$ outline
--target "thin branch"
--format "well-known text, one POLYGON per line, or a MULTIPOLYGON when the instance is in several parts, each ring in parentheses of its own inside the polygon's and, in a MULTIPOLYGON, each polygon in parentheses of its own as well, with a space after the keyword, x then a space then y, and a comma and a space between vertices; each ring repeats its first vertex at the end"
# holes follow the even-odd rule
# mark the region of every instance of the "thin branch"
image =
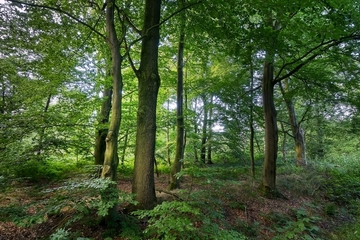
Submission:
POLYGON ((311 105, 310 103, 307 107, 307 108, 302 116, 301 120, 298 122, 298 126, 299 125, 306 120, 305 117, 310 110, 311 109, 311 105))
POLYGON ((276 77, 275 76, 275 80, 279 78, 280 75, 285 68, 286 67, 300 61, 305 58, 310 54, 315 51, 321 47, 334 41, 335 40, 329 40, 331 41, 323 42, 321 43, 308 51, 302 56, 295 60, 289 63, 284 64, 279 71, 276 77))
POLYGON ((179 9, 173 13, 171 14, 159 23, 160 24, 155 25, 148 29, 147 30, 145 35, 147 35, 148 32, 153 28, 159 26, 163 24, 174 16, 183 11, 191 7, 199 4, 203 2, 203 0, 200 0, 200 1, 192 3, 179 9))
POLYGON ((134 31, 140 35, 141 35, 141 30, 136 27, 131 21, 126 13, 120 9, 116 4, 115 6, 117 10, 119 15, 121 13, 124 17, 126 21, 131 27, 134 31))
POLYGON ((117 10, 117 12, 118 18, 121 24, 122 30, 122 35, 119 42, 119 45, 121 45, 123 41, 127 40, 126 39, 125 36, 126 38, 126 31, 127 33, 126 29, 125 22, 123 18, 121 16, 119 7, 116 4, 114 5, 117 10))
POLYGON ((139 38, 135 40, 129 44, 129 47, 127 51, 129 52, 131 47, 135 44, 140 41, 148 35, 149 31, 156 27, 160 26, 173 17, 177 14, 191 7, 201 3, 204 1, 202 0, 200 0, 200 1, 192 3, 178 10, 171 14, 159 23, 155 25, 152 26, 146 30, 145 34, 144 34, 139 38))
POLYGON ((57 7, 53 7, 45 5, 40 4, 36 4, 24 2, 16 0, 6 0, 6 1, 32 7, 42 8, 50 10, 64 14, 70 18, 83 25, 87 27, 104 39, 106 39, 106 36, 98 31, 92 26, 81 20, 75 16, 68 12, 61 9, 62 8, 57 7))
POLYGON ((179 200, 184 201, 186 201, 177 195, 171 192, 165 190, 157 189, 155 190, 160 193, 165 193, 170 195, 178 199, 179 200))
POLYGON ((274 79, 273 84, 275 84, 287 78, 292 75, 298 71, 304 66, 314 59, 319 56, 332 47, 337 45, 348 40, 353 40, 360 39, 360 35, 351 35, 349 36, 343 37, 338 40, 330 40, 326 42, 324 42, 306 52, 303 56, 293 61, 282 66, 276 77, 274 79), (309 57, 303 62, 298 65, 293 69, 286 74, 284 76, 280 77, 281 72, 283 71, 285 67, 293 64, 297 62, 302 60, 315 51, 319 49, 319 48, 323 48, 316 53, 315 53, 309 57))
POLYGON ((135 65, 130 55, 130 51, 131 45, 129 47, 127 44, 126 38, 124 42, 125 46, 125 50, 126 48, 127 50, 125 54, 125 56, 127 56, 131 67, 136 75, 137 77, 138 73, 138 69, 136 69, 135 65))

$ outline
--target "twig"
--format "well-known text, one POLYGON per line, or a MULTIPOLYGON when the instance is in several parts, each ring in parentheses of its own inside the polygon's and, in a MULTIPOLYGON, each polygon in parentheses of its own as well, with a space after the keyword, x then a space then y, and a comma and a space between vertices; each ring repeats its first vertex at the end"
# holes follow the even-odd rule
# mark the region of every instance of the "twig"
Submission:
POLYGON ((186 201, 177 195, 171 192, 163 190, 155 190, 160 193, 165 193, 170 195, 178 199, 179 200, 184 201, 186 201))

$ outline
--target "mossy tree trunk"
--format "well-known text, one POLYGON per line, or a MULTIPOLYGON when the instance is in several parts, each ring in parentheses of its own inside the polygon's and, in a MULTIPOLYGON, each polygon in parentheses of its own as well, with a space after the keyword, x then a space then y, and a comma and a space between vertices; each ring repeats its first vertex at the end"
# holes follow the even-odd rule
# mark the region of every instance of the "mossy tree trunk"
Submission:
POLYGON ((103 91, 103 100, 99 116, 99 123, 98 128, 96 134, 95 144, 94 155, 94 160, 95 165, 103 165, 104 161, 104 156, 106 147, 106 143, 105 141, 108 131, 108 126, 106 126, 109 122, 109 117, 111 109, 112 93, 112 88, 105 87, 103 91))
POLYGON ((103 167, 101 177, 104 178, 109 178, 115 181, 117 178, 116 173, 119 161, 118 154, 118 136, 121 122, 122 100, 122 88, 123 84, 122 82, 121 67, 123 58, 120 54, 120 44, 118 39, 114 22, 114 18, 115 0, 106 0, 106 28, 108 36, 107 41, 111 52, 112 62, 111 74, 113 82, 113 86, 112 107, 110 123, 109 129, 105 140, 106 144, 103 167))
POLYGON ((288 85, 288 80, 284 80, 284 86, 283 86, 280 81, 280 86, 283 96, 285 102, 287 107, 292 132, 295 144, 296 160, 296 165, 299 166, 304 166, 307 164, 306 161, 306 155, 305 136, 304 131, 301 127, 299 122, 297 120, 294 104, 291 98, 285 95, 288 91, 289 86, 288 85))

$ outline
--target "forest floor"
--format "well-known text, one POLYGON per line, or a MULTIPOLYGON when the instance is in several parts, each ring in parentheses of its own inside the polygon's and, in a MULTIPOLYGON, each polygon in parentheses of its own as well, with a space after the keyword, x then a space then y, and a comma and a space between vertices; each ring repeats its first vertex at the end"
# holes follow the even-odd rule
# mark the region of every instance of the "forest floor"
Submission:
MULTIPOLYGON (((206 167, 206 171, 197 177, 186 175, 182 178, 181 187, 186 193, 176 190, 171 192, 167 191, 169 178, 167 173, 155 176, 157 197, 159 205, 163 201, 183 200, 186 194, 201 192, 197 200, 206 202, 210 208, 220 209, 223 217, 219 220, 219 225, 241 232, 250 239, 337 239, 335 231, 336 227, 352 221, 352 217, 339 206, 329 201, 324 193, 323 179, 327 176, 312 175, 310 168, 304 176, 298 173, 279 173, 277 178, 278 188, 285 198, 269 199, 262 197, 258 190, 259 179, 254 179, 245 174, 240 174, 231 168, 213 166, 206 167)), ((47 204, 54 195, 54 191, 45 191, 49 189, 56 189, 63 183, 62 181, 52 182, 43 181, 36 183, 13 180, 0 194, 0 240, 46 239, 65 223, 69 218, 73 217, 76 210, 72 207, 62 205, 58 210, 57 214, 45 214, 41 219, 31 218, 41 206, 47 204), (16 216, 27 217, 24 227, 14 223, 21 222, 16 216)), ((68 229, 77 233, 77 237, 69 239, 104 239, 105 226, 101 224, 92 224, 82 221, 75 221, 68 229)), ((131 192, 131 175, 119 175, 118 188, 126 192, 131 192)), ((118 206, 118 212, 125 215, 124 206, 118 206)), ((112 239, 127 239, 123 237, 112 237, 112 239)))

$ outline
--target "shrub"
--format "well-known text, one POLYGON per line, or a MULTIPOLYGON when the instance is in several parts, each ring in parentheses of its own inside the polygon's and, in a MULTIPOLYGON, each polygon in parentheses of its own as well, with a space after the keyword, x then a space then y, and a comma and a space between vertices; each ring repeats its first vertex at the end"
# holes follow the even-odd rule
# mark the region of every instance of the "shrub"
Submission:
POLYGON ((272 213, 270 217, 275 223, 275 232, 279 234, 273 238, 274 240, 291 239, 319 239, 316 237, 319 233, 319 228, 315 225, 321 218, 314 216, 310 216, 304 208, 302 208, 293 211, 294 216, 292 218, 289 216, 277 213, 277 214, 272 213))
POLYGON ((333 169, 329 173, 330 178, 327 182, 326 187, 327 190, 326 193, 329 200, 345 205, 350 203, 353 199, 360 199, 360 176, 358 172, 354 170, 352 171, 344 171, 333 169))
MULTIPOLYGON (((99 222, 105 217, 109 217, 110 210, 121 203, 129 202, 135 204, 137 203, 133 201, 133 197, 130 193, 120 192, 114 186, 116 183, 107 179, 97 178, 99 179, 85 179, 74 181, 68 181, 61 186, 45 190, 42 194, 52 194, 51 198, 33 203, 27 206, 27 209, 32 209, 33 215, 21 216, 14 221, 20 226, 28 227, 36 223, 41 223, 46 221, 49 216, 57 215, 64 218, 60 225, 57 226, 58 230, 53 237, 62 236, 67 233, 67 228, 73 223, 89 217, 94 221, 94 213, 95 215, 95 221, 99 222)), ((115 223, 117 216, 112 216, 115 223)))
MULTIPOLYGON (((152 239, 164 239, 168 240, 177 239, 235 239, 240 240, 245 238, 245 236, 234 230, 221 228, 217 223, 216 218, 220 216, 218 213, 211 214, 205 213, 205 209, 199 208, 195 202, 172 201, 173 202, 164 202, 151 210, 139 210, 133 213, 141 219, 147 220, 148 225, 144 232, 146 236, 152 239)), ((211 211, 208 206, 207 211, 211 211)))

